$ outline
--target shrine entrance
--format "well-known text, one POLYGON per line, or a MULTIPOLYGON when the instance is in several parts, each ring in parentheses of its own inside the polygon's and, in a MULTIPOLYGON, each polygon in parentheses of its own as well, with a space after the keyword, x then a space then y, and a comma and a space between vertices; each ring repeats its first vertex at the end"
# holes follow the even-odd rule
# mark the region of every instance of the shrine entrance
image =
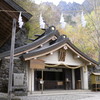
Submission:
POLYGON ((77 69, 75 69, 75 89, 82 89, 81 84, 81 75, 80 70, 82 69, 79 68, 77 69))
MULTIPOLYGON (((61 68, 45 68, 43 72, 43 76, 44 84, 43 83, 44 90, 46 90, 50 89, 48 90, 53 89, 62 89, 62 90, 66 89, 67 90, 72 89, 72 84, 71 86, 72 82, 71 84, 72 77, 71 79, 72 76, 71 69, 61 68)), ((35 70, 35 90, 41 90, 41 85, 40 81, 42 76, 42 71, 40 70, 35 70)))

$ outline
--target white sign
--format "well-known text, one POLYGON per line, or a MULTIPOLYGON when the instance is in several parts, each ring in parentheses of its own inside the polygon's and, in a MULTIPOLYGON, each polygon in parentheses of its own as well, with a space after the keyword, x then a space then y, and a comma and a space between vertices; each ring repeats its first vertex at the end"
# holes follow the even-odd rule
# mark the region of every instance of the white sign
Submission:
POLYGON ((22 86, 23 84, 24 78, 24 74, 22 73, 14 73, 14 86, 22 86))

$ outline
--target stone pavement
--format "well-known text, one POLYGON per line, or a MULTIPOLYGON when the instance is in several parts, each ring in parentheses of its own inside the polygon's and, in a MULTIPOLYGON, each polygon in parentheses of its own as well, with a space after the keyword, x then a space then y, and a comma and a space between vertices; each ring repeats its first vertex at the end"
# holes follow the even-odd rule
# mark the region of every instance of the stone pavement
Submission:
MULTIPOLYGON (((54 91, 44 91, 42 95, 41 92, 35 92, 32 94, 27 95, 29 96, 19 96, 13 98, 20 98, 22 100, 100 100, 100 91, 98 92, 94 92, 83 90, 66 90, 68 91, 64 90, 58 90, 54 91)), ((6 97, 6 95, 2 94, 1 93, 0 97, 6 97)), ((4 99, 0 99, 1 100, 6 100, 4 99)))
POLYGON ((0 98, 0 100, 8 100, 5 98, 0 98))
POLYGON ((0 100, 7 100, 6 97, 7 99, 7 94, 3 93, 0 93, 0 100))
POLYGON ((68 91, 62 90, 57 90, 59 91, 55 90, 57 91, 44 91, 44 94, 42 94, 39 92, 34 92, 34 93, 27 96, 20 97, 21 99, 22 100, 100 100, 100 91, 98 92, 94 92, 82 90, 66 90, 68 91))

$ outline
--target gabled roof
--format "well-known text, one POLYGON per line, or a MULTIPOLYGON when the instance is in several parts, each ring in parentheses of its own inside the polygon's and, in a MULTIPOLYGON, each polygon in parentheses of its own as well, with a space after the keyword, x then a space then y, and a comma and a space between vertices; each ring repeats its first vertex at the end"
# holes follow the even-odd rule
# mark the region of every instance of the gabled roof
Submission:
POLYGON ((80 57, 88 62, 90 62, 95 65, 98 65, 98 62, 97 62, 82 52, 73 44, 71 42, 65 35, 61 35, 63 36, 59 36, 59 37, 54 44, 51 45, 45 48, 39 50, 35 50, 26 54, 23 54, 23 58, 26 60, 29 60, 33 58, 40 57, 47 54, 51 54, 50 53, 55 51, 65 46, 66 46, 74 52, 75 54, 80 56, 80 57))
POLYGON ((94 72, 91 74, 98 76, 100 76, 100 73, 94 73, 94 72))
MULTIPOLYGON (((40 36, 33 42, 23 46, 19 47, 15 49, 14 54, 15 56, 20 55, 24 53, 28 52, 35 49, 39 47, 45 43, 53 39, 54 36, 58 37, 59 35, 58 31, 56 30, 52 30, 52 27, 50 27, 42 34, 40 35, 42 36, 40 36)), ((0 58, 2 58, 10 56, 10 51, 6 51, 8 52, 0 53, 0 58)))
POLYGON ((57 50, 63 47, 66 43, 66 41, 67 39, 62 36, 61 36, 57 38, 59 39, 57 40, 60 40, 51 45, 42 49, 38 49, 26 54, 23 54, 23 58, 26 60, 29 60, 33 58, 42 56, 48 54, 57 50))
MULTIPOLYGON (((15 56, 17 55, 21 55, 25 60, 29 60, 34 58, 43 56, 52 53, 50 52, 54 52, 59 49, 65 46, 66 46, 77 55, 81 57, 79 58, 81 58, 87 62, 92 64, 94 65, 98 65, 98 62, 97 62, 91 58, 89 57, 78 49, 74 44, 72 44, 70 40, 64 35, 60 35, 58 31, 52 26, 53 27, 49 27, 42 35, 38 35, 40 36, 33 42, 29 44, 15 49, 15 56), (44 48, 37 48, 44 44, 49 42, 51 40, 54 42, 48 46, 44 48), (53 40, 54 37, 58 38, 55 40, 53 40)), ((9 56, 10 52, 10 51, 6 52, 5 52, 1 54, 0 53, 0 58, 2 58, 8 56, 9 56)))
POLYGON ((91 58, 81 51, 73 44, 72 43, 71 41, 67 41, 68 47, 78 55, 83 58, 83 59, 93 63, 97 65, 99 64, 99 63, 91 58))

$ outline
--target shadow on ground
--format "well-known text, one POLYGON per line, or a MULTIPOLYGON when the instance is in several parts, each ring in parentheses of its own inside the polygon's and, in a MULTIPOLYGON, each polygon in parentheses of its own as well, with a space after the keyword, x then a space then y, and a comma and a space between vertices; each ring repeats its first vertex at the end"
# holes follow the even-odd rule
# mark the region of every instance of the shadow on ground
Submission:
MULTIPOLYGON (((0 100, 7 100, 7 98, 4 98, 0 97, 0 100)), ((18 98, 13 98, 15 99, 11 99, 14 100, 22 100, 18 98)))

